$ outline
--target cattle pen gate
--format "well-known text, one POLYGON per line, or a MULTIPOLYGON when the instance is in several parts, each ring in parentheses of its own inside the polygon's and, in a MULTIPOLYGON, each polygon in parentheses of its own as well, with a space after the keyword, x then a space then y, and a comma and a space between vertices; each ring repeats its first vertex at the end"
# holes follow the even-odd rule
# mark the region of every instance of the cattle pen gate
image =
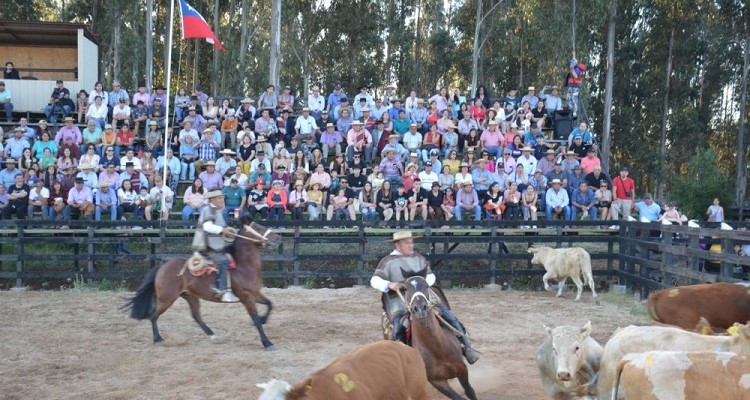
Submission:
MULTIPOLYGON (((530 265, 531 255, 526 251, 531 244, 558 247, 581 246, 591 253, 594 276, 616 284, 625 285, 629 293, 639 293, 643 299, 653 290, 675 285, 702 282, 731 282, 747 280, 750 269, 750 258, 737 256, 733 245, 750 242, 750 234, 742 230, 725 231, 711 225, 706 228, 692 228, 635 222, 622 222, 617 230, 599 229, 595 221, 551 222, 537 221, 537 229, 520 226, 521 222, 502 221, 471 226, 471 222, 453 222, 448 226, 424 224, 410 226, 421 237, 416 240, 418 251, 425 254, 442 283, 467 286, 498 285, 520 281, 528 282, 544 273, 543 268, 530 265)), ((163 222, 97 222, 72 221, 69 229, 62 229, 50 221, 22 220, 18 221, 0 221, 0 281, 4 287, 56 289, 69 286, 71 281, 139 281, 147 270, 171 258, 189 254, 193 230, 190 222, 173 221, 163 222), (131 253, 118 251, 124 243, 131 253), (135 223, 144 229, 133 229, 135 223)), ((303 222, 300 226, 289 221, 277 231, 284 239, 280 246, 263 250, 264 276, 269 286, 337 287, 366 284, 379 259, 393 250, 388 240, 396 226, 374 226, 357 221, 337 222, 334 229, 323 228, 328 222, 303 222)))

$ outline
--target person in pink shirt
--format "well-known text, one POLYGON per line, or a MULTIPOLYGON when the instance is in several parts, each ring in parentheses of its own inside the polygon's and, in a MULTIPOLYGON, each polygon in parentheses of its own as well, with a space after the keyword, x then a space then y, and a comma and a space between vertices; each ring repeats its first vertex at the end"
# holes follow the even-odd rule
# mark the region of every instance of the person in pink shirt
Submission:
POLYGON ((507 147, 511 145, 513 142, 514 137, 520 134, 518 130, 518 126, 514 121, 510 126, 510 130, 504 133, 504 136, 503 147, 507 147))
POLYGON ((594 168, 601 166, 601 161, 596 155, 596 151, 594 148, 590 148, 587 153, 587 156, 580 160, 581 167, 585 175, 593 172, 594 168))
POLYGON ((480 142, 481 140, 483 150, 487 151, 487 152, 492 154, 496 157, 500 155, 500 148, 503 142, 503 135, 498 128, 498 122, 494 120, 488 121, 488 128, 483 131, 480 137, 480 142))
POLYGON ((131 104, 135 105, 136 104, 137 104, 139 100, 143 102, 144 106, 150 104, 151 97, 149 93, 146 92, 146 88, 145 85, 141 84, 138 89, 137 93, 134 94, 133 97, 131 104))
POLYGON ((365 154, 366 158, 366 163, 370 162, 369 158, 370 158, 373 141, 370 132, 363 128, 360 120, 354 120, 351 125, 351 129, 347 132, 347 144, 346 155, 347 161, 351 162, 355 153, 365 154))

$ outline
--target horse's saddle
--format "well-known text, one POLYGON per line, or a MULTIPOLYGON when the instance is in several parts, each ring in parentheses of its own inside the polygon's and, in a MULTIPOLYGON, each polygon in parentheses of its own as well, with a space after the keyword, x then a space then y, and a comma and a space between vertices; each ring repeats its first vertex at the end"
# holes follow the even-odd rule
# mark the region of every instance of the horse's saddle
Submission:
MULTIPOLYGON (((201 276, 219 272, 218 271, 218 266, 211 259, 196 251, 186 262, 183 270, 187 268, 193 276, 201 276)), ((229 260, 229 269, 232 270, 236 268, 235 260, 228 254, 229 260)))

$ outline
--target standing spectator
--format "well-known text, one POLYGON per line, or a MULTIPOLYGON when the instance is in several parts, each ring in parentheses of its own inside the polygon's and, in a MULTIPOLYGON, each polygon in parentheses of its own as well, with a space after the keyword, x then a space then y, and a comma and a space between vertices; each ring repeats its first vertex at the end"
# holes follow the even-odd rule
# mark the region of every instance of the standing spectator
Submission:
POLYGON ((5 87, 5 83, 2 81, 0 81, 0 104, 5 112, 6 118, 8 123, 12 123, 12 114, 13 108, 11 91, 5 87))
POLYGON ((95 220, 100 222, 102 213, 110 213, 110 221, 116 221, 118 215, 117 211, 118 203, 117 193, 111 188, 108 182, 103 181, 99 183, 99 190, 96 196, 95 220))
POLYGON ((611 209, 613 221, 619 220, 620 218, 627 219, 631 214, 631 210, 635 210, 635 205, 634 201, 635 197, 635 184, 633 179, 628 177, 629 171, 627 167, 624 166, 620 168, 620 175, 612 180, 613 185, 614 199, 611 209))
POLYGON ((476 222, 481 221, 481 207, 477 193, 473 188, 472 182, 463 182, 463 189, 459 191, 456 196, 456 204, 454 208, 454 213, 457 221, 462 221, 462 212, 467 212, 472 213, 476 222))
POLYGON ((566 84, 568 88, 567 99, 569 106, 573 113, 573 118, 577 118, 577 113, 581 105, 580 90, 586 70, 587 69, 585 64, 578 62, 574 55, 570 62, 570 67, 568 75, 567 74, 566 84))
POLYGON ((719 198, 714 198, 712 205, 708 207, 706 213, 709 222, 725 222, 724 215, 724 210, 720 203, 719 198))
POLYGON ((27 219, 33 219, 33 213, 38 208, 41 212, 41 219, 47 219, 49 215, 48 207, 48 203, 50 195, 49 190, 44 185, 44 179, 40 179, 36 181, 33 189, 31 189, 28 198, 27 219))

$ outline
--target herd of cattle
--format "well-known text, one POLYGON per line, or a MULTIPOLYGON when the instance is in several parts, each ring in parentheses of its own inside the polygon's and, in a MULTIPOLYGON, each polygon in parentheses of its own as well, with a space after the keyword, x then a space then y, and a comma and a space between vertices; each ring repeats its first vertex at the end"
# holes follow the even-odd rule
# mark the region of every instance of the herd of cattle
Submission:
MULTIPOLYGON (((546 329, 547 337, 536 353, 536 361, 544 388, 553 399, 590 399, 685 400, 698 399, 750 400, 750 324, 744 325, 750 321, 750 284, 736 283, 717 283, 677 287, 656 292, 649 297, 647 307, 654 324, 650 326, 630 326, 617 330, 604 346, 591 337, 592 327, 590 321, 581 327, 561 326, 546 329)), ((325 367, 311 374, 295 386, 276 380, 257 385, 265 390, 258 400, 308 399, 313 400, 345 400, 362 399, 425 400, 431 398, 422 357, 415 349, 395 342, 384 341, 371 344, 338 358, 325 367)), ((559 282, 558 297, 562 292, 563 283, 569 276, 578 288, 576 302, 580 299, 584 283, 588 284, 596 298, 589 254, 581 248, 557 249, 533 247, 528 251, 533 254, 532 263, 545 266, 544 287, 550 291, 548 280, 555 279, 559 282)))

